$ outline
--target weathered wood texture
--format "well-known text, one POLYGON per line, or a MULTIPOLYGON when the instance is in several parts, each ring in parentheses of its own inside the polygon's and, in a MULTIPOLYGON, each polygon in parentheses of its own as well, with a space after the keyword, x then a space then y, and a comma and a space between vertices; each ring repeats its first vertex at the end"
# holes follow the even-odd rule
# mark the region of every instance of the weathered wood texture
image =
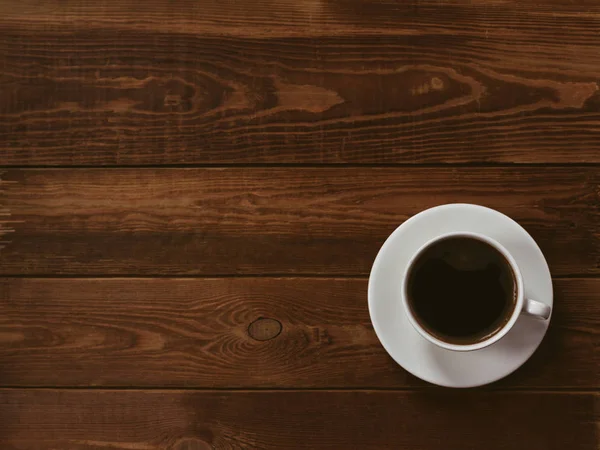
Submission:
MULTIPOLYGON (((359 279, 226 279, 5 279, 0 281, 0 386, 151 386, 237 388, 325 388, 401 388, 426 386, 394 363, 380 345, 370 323, 366 301, 367 280, 359 279)), ((567 279, 556 281, 555 309, 550 330, 538 352, 524 367, 493 388, 549 388, 600 389, 600 304, 597 300, 600 279, 567 279)))
POLYGON ((0 202, 10 215, 4 218, 4 246, 1 250, 0 274, 164 274, 367 274, 379 248, 391 231, 408 217, 428 207, 449 202, 479 203, 496 208, 520 222, 540 244, 555 275, 596 274, 600 272, 599 212, 598 189, 600 169, 595 168, 518 168, 438 169, 370 168, 272 169, 116 169, 108 170, 56 169, 10 170, 2 175, 0 202))
POLYGON ((297 163, 421 163, 452 162, 551 163, 600 162, 600 92, 597 87, 600 70, 600 5, 595 1, 420 1, 312 0, 288 3, 279 0, 230 2, 211 0, 177 2, 177 8, 169 1, 75 0, 45 2, 29 0, 1 2, 0 16, 0 165, 297 163))
POLYGON ((479 449, 496 450, 566 449, 597 450, 599 443, 597 431, 600 420, 600 403, 597 394, 538 393, 475 393, 439 391, 434 393, 370 392, 240 392, 122 391, 2 390, 0 395, 0 442, 4 450, 74 449, 79 450, 196 450, 223 449, 344 449, 373 450, 390 449, 431 450, 443 448, 449 450, 479 449))

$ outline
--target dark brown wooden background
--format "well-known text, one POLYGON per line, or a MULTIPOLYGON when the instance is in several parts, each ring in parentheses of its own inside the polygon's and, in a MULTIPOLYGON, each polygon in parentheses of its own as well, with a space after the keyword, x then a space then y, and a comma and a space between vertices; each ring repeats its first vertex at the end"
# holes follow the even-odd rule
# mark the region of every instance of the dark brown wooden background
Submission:
POLYGON ((405 449, 599 449, 600 440, 600 4, 595 0, 177 0, 2 0, 0 10, 0 449, 8 450, 405 449), (485 388, 457 392, 427 385, 399 368, 381 348, 368 318, 366 290, 368 271, 381 243, 398 224, 422 209, 447 202, 473 202, 493 207, 515 218, 536 238, 547 257, 555 281, 555 311, 549 333, 535 356, 512 376, 485 388))

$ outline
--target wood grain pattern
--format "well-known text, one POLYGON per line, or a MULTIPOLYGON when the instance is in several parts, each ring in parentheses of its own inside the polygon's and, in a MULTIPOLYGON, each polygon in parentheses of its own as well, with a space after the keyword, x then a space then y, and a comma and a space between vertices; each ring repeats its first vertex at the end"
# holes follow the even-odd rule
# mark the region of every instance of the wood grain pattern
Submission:
MULTIPOLYGON (((238 388, 389 388, 424 387, 425 383, 411 376, 392 361, 379 343, 371 325, 367 308, 367 279, 316 279, 229 278, 215 279, 0 279, 0 386, 148 386, 238 388), (262 334, 258 334, 257 322, 265 322, 262 334)), ((497 388, 564 389, 600 389, 600 304, 597 300, 600 284, 598 279, 556 279, 555 309, 549 332, 537 353, 524 367, 493 387, 497 388)))
POLYGON ((449 449, 529 450, 533 449, 558 450, 573 448, 580 450, 597 450, 600 402, 597 394, 529 393, 451 393, 440 391, 433 393, 371 392, 204 392, 124 391, 1 390, 0 395, 0 442, 5 450, 75 449, 80 450, 133 450, 284 449, 339 449, 376 450, 392 448, 418 450, 449 449))
POLYGON ((4 192, 0 200, 11 215, 4 223, 15 231, 7 235, 8 244, 1 250, 0 274, 80 274, 209 275, 232 274, 367 274, 379 248, 389 234, 408 217, 434 205, 455 202, 484 204, 502 211, 521 223, 541 245, 554 275, 596 274, 600 272, 600 255, 598 201, 600 170, 596 168, 516 168, 463 169, 345 168, 300 169, 296 168, 246 169, 125 169, 103 170, 63 169, 9 170, 2 176, 4 192))
POLYGON ((278 0, 227 2, 208 0, 179 2, 176 9, 166 0, 140 2, 73 0, 46 3, 10 0, 0 5, 0 165, 108 165, 270 163, 545 163, 600 163, 600 92, 597 85, 600 68, 600 6, 595 2, 518 2, 426 1, 308 0, 292 4, 278 0))
POLYGON ((313 0, 291 3, 279 0, 247 0, 241 3, 223 3, 216 0, 180 0, 176 9, 168 0, 150 0, 141 4, 133 0, 104 0, 100 3, 90 0, 63 0, 59 3, 41 3, 37 0, 3 0, 1 22, 8 24, 16 24, 25 29, 36 30, 71 26, 83 29, 97 28, 146 30, 150 29, 183 33, 194 32, 224 36, 312 36, 335 35, 342 33, 381 34, 425 34, 446 28, 448 34, 486 34, 489 39, 496 33, 504 37, 521 37, 527 33, 556 31, 550 27, 562 25, 562 36, 568 36, 577 32, 593 38, 600 8, 596 0, 549 0, 543 3, 533 0, 474 1, 468 0, 407 0, 399 3, 382 0, 334 0, 327 2, 313 0))
POLYGON ((596 450, 600 449, 600 32, 599 0, 254 0, 232 1, 210 0, 0 0, 0 237, 0 450, 408 449, 413 450, 596 450), (379 247, 394 228, 422 209, 448 202, 484 203, 518 220, 542 246, 554 277, 555 307, 550 329, 540 348, 520 370, 490 387, 458 392, 434 387, 411 376, 391 360, 375 336, 367 310, 367 275, 379 247))
POLYGON ((266 36, 285 37, 294 36, 324 36, 346 34, 380 35, 384 34, 417 35, 444 31, 449 34, 483 35, 490 39, 495 36, 521 38, 538 33, 552 41, 550 33, 556 31, 554 27, 561 27, 561 36, 575 36, 596 37, 593 25, 597 23, 600 7, 595 0, 549 0, 543 3, 533 0, 472 1, 468 0, 407 0, 400 2, 381 0, 332 0, 328 2, 313 0, 291 3, 279 0, 248 0, 238 3, 220 2, 216 0, 179 0, 177 9, 167 0, 150 0, 141 4, 133 0, 104 0, 100 3, 93 0, 63 0, 59 3, 41 3, 37 0, 6 0, 2 2, 0 20, 4 23, 35 31, 73 27, 78 29, 149 30, 241 37, 266 36))

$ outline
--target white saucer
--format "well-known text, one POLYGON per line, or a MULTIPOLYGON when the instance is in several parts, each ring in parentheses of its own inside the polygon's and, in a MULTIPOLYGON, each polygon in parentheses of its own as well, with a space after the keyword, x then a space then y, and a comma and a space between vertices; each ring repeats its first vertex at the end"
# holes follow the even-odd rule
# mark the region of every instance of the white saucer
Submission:
POLYGON ((414 375, 428 382, 443 386, 461 388, 478 386, 494 382, 510 374, 522 365, 533 353, 541 342, 549 325, 549 320, 544 321, 530 316, 521 315, 514 326, 505 337, 488 347, 473 352, 457 352, 440 348, 423 338, 410 324, 400 298, 403 273, 410 258, 425 242, 443 233, 466 231, 484 234, 498 241, 512 254, 521 270, 525 287, 525 297, 553 306, 553 292, 550 272, 546 260, 533 238, 517 223, 500 212, 482 206, 466 204, 450 204, 432 208, 415 215, 397 228, 388 238, 377 255, 370 274, 368 290, 369 311, 376 334, 386 350, 398 364, 414 375))

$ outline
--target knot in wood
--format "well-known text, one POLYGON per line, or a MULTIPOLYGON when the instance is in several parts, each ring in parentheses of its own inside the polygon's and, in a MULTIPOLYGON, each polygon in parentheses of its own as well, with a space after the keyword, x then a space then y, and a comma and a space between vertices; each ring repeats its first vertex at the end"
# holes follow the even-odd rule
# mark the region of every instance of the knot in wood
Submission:
POLYGON ((250 336, 252 338, 259 341, 264 341, 272 339, 276 337, 281 333, 282 329, 282 324, 278 320, 270 318, 264 318, 260 317, 249 325, 248 329, 248 333, 250 336))

